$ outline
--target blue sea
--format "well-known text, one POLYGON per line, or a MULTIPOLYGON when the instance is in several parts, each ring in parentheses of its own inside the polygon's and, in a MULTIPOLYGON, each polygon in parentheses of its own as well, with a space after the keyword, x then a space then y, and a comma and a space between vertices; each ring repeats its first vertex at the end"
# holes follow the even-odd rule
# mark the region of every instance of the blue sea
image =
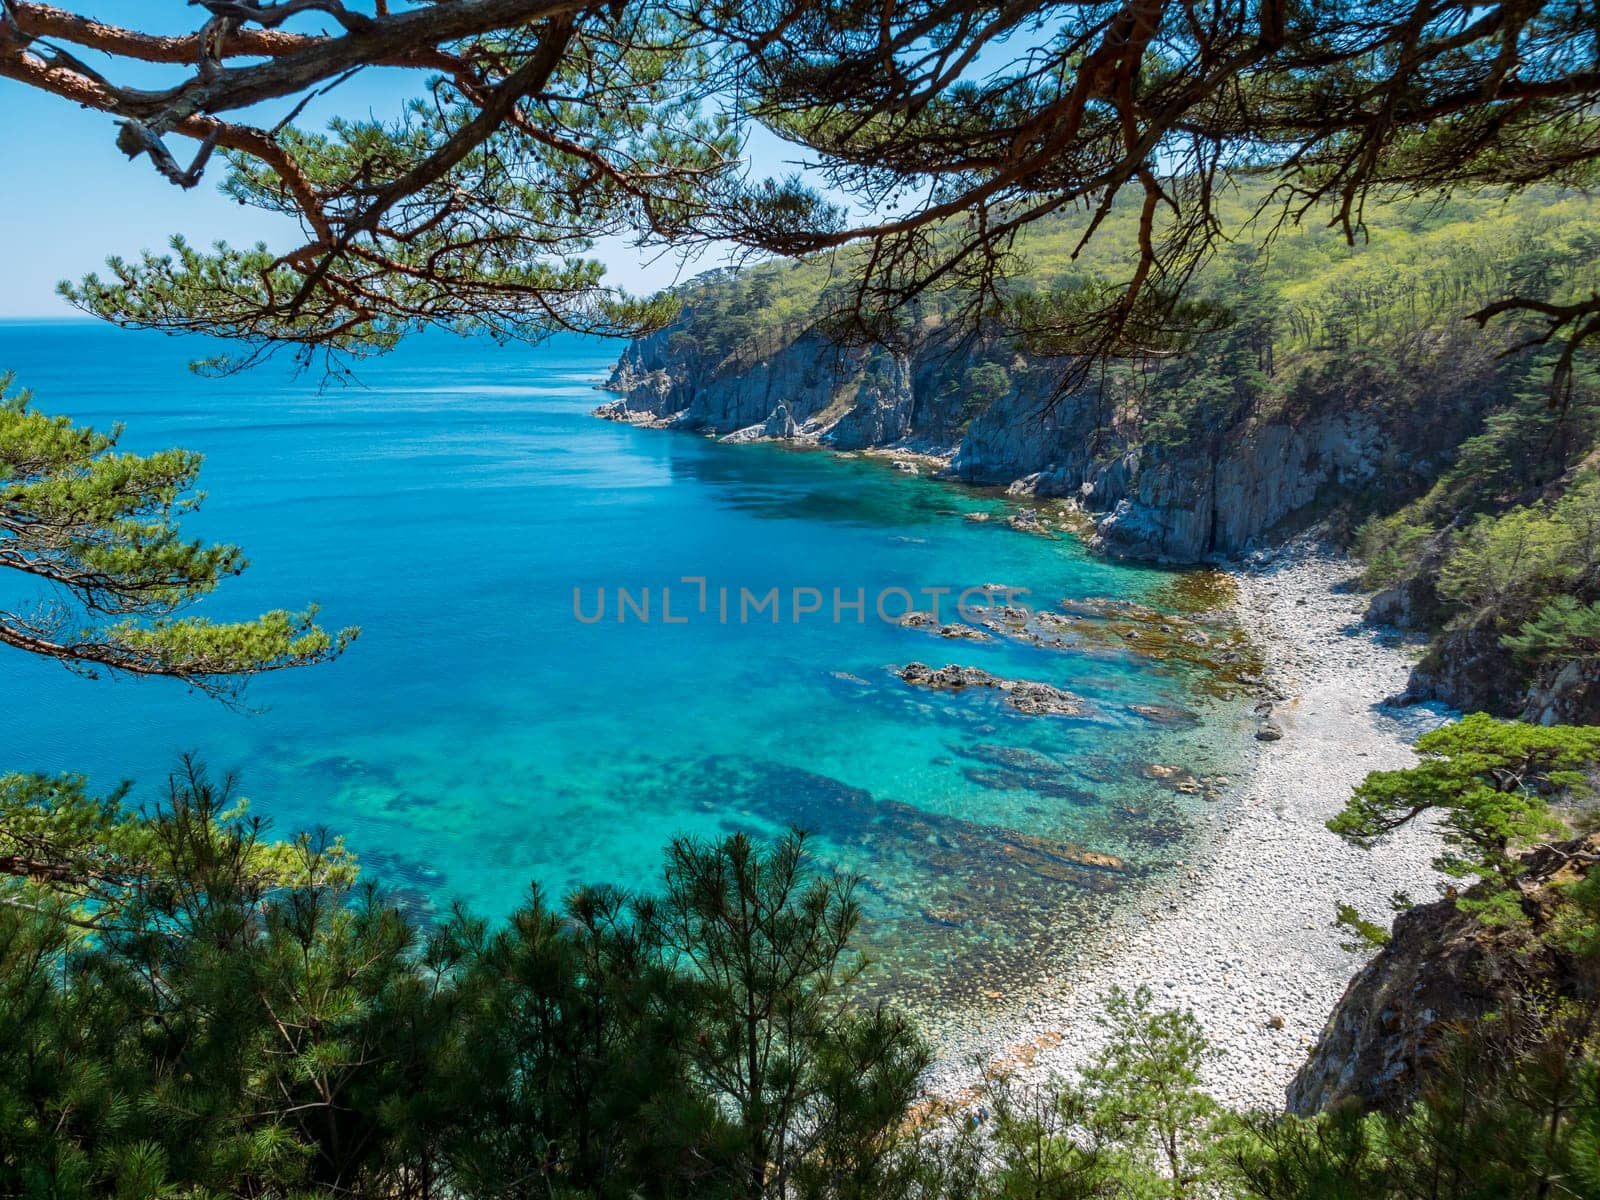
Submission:
POLYGON ((618 344, 565 336, 531 349, 428 335, 335 381, 276 362, 218 381, 189 370, 214 345, 81 323, 0 324, 0 364, 33 390, 38 408, 104 427, 123 422, 125 448, 203 451, 205 504, 186 526, 196 535, 243 545, 252 565, 198 610, 220 619, 318 602, 325 625, 360 625, 360 640, 335 664, 258 678, 235 709, 165 681, 85 678, 11 651, 0 657, 5 703, 0 769, 85 772, 98 787, 132 779, 135 796, 153 799, 183 751, 238 774, 253 809, 282 831, 319 826, 341 833, 369 870, 425 912, 459 898, 495 915, 509 911, 535 882, 556 895, 588 881, 651 887, 670 837, 809 829, 821 862, 861 873, 876 979, 935 1004, 974 1002, 1025 983, 1192 850, 1217 806, 1149 776, 1150 763, 1215 774, 1231 769, 1243 743, 1240 703, 1210 696, 1206 669, 1142 650, 1139 630, 1043 648, 1018 639, 954 640, 877 617, 928 605, 934 587, 948 621, 960 589, 995 583, 1022 590, 1038 609, 1098 598, 1170 607, 1175 575, 1095 558, 1070 537, 1045 538, 1007 527, 1014 501, 894 470, 884 461, 638 429, 591 417, 618 344), (911 660, 969 665, 1070 689, 1089 704, 1084 717, 1024 716, 989 688, 950 693, 910 688, 893 671, 911 660), (777 619, 750 604, 775 590, 777 619), (1121 869, 1093 866, 1093 855, 1115 855, 1121 869))

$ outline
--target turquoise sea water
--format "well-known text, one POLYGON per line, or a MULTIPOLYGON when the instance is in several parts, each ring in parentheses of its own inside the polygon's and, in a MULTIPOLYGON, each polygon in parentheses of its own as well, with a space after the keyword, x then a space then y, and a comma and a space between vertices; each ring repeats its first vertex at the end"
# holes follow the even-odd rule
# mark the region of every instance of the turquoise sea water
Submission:
POLYGON ((424 905, 455 897, 504 913, 534 879, 557 893, 586 880, 648 886, 670 835, 810 828, 823 858, 863 872, 882 979, 932 999, 1001 989, 1100 919, 1143 879, 1184 854, 1206 808, 1144 776, 1145 763, 1224 770, 1238 738, 1236 709, 1196 693, 1197 672, 1100 642, 1071 649, 950 640, 877 620, 873 601, 887 590, 1010 584, 1042 608, 1066 598, 1162 599, 1170 574, 1092 559, 1078 545, 962 518, 975 510, 1005 516, 1006 501, 890 470, 884 463, 634 429, 589 417, 617 345, 568 337, 533 350, 430 337, 358 369, 358 384, 328 386, 272 365, 223 381, 196 378, 186 367, 207 345, 80 324, 0 324, 0 368, 14 369, 43 409, 101 425, 124 420, 130 449, 184 445, 204 452, 207 501, 193 532, 243 544, 254 565, 204 609, 221 618, 317 600, 329 625, 361 624, 364 635, 337 664, 259 679, 238 712, 161 681, 90 681, 11 652, 0 658, 5 703, 0 769, 84 770, 98 785, 132 777, 149 796, 182 750, 242 773, 244 791, 280 830, 322 824, 342 833, 373 870, 424 905), (954 695, 908 688, 890 670, 911 660, 967 664, 1072 689, 1093 706, 1086 718, 1024 717, 982 689, 954 695), (779 588, 780 615, 739 621, 739 588, 760 596, 779 588), (650 620, 617 620, 617 588, 652 594, 650 620), (1152 722, 1129 704, 1179 705, 1200 721, 1152 722), (1060 842, 1120 856, 1121 872, 1088 867, 1060 842), (866 620, 831 614, 833 591, 867 597, 866 620), (794 620, 793 588, 817 588, 824 610, 794 620), (588 616, 607 592, 605 620, 576 619, 574 588, 588 616), (689 576, 707 580, 707 612, 699 612, 689 576), (662 621, 662 587, 686 623, 662 621), (719 620, 718 588, 730 590, 729 620, 719 620))

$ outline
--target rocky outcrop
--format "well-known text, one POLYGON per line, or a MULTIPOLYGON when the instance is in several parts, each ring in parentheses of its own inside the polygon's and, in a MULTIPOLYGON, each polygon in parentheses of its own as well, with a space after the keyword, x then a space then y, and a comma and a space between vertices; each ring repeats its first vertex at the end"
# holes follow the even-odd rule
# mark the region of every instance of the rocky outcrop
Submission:
POLYGON ((1390 942, 1351 982, 1309 1057, 1287 1091, 1288 1111, 1305 1116, 1351 1100, 1368 1109, 1402 1110, 1413 1100, 1439 1060, 1450 1032, 1494 1012, 1503 1016, 1563 997, 1575 997, 1585 985, 1574 962, 1543 937, 1566 905, 1560 888, 1587 873, 1600 850, 1600 834, 1535 851, 1525 858, 1521 904, 1526 923, 1491 927, 1461 910, 1452 898, 1413 907, 1396 918, 1390 942))
POLYGON ((1469 628, 1445 632, 1435 639, 1424 656, 1412 670, 1405 693, 1395 699, 1402 704, 1429 700, 1439 701, 1464 712, 1488 712, 1501 716, 1513 716, 1517 713, 1507 690, 1507 682, 1523 678, 1522 670, 1510 652, 1500 646, 1500 633, 1489 629, 1469 628))
POLYGON ((898 670, 899 677, 908 684, 939 690, 959 691, 968 688, 991 688, 1001 692, 1007 705, 1027 715, 1048 715, 1081 716, 1087 711, 1087 704, 1078 696, 1038 681, 1005 679, 979 668, 951 664, 936 669, 919 662, 913 662, 898 670))
POLYGON ((1530 687, 1521 716, 1521 720, 1540 725, 1571 724, 1600 724, 1600 658, 1586 657, 1555 665, 1542 672, 1530 687))
POLYGON ((1413 559, 1399 580, 1371 597, 1366 616, 1369 621, 1408 630, 1431 631, 1440 628, 1448 619, 1451 610, 1437 590, 1439 574, 1452 541, 1448 529, 1431 538, 1419 550, 1413 551, 1413 559))
POLYGON ((680 335, 693 321, 693 311, 686 311, 675 324, 631 343, 612 372, 607 388, 620 392, 622 399, 602 409, 602 415, 647 424, 768 438, 816 437, 831 432, 830 442, 846 450, 902 441, 911 430, 913 396, 907 359, 886 350, 839 347, 817 333, 803 335, 766 358, 747 362, 717 361, 696 345, 683 343, 680 335))
POLYGON ((1252 547, 1262 535, 1278 529, 1296 515, 1314 511, 1329 492, 1349 493, 1373 480, 1383 459, 1386 436, 1377 412, 1358 410, 1332 412, 1302 421, 1250 418, 1223 432, 1213 447, 1150 450, 1122 464, 1128 490, 1097 525, 1097 541, 1106 549, 1133 557, 1176 562, 1196 561, 1210 554, 1235 554, 1252 547))
MULTIPOLYGON (((1553 664, 1534 672, 1501 644, 1501 633, 1491 627, 1450 630, 1438 635, 1421 661, 1413 668, 1405 692, 1391 700, 1402 705, 1435 700, 1465 712, 1485 712, 1538 725, 1600 725, 1600 657, 1583 657, 1553 664)), ((1388 611, 1380 603, 1385 593, 1374 599, 1369 615, 1388 611)))
POLYGON ((1062 363, 1021 354, 1003 340, 990 338, 954 348, 932 336, 908 348, 837 346, 816 332, 805 333, 761 356, 706 347, 689 309, 672 326, 629 344, 607 385, 622 396, 600 414, 636 423, 706 431, 737 440, 783 437, 847 450, 897 446, 947 457, 946 475, 969 484, 1006 486, 1015 494, 1066 499, 1089 515, 1093 544, 1114 555, 1178 564, 1243 553, 1318 515, 1347 496, 1429 476, 1436 453, 1470 431, 1478 410, 1471 402, 1438 406, 1445 417, 1425 424, 1407 420, 1361 389, 1319 393, 1301 387, 1269 413, 1243 403, 1217 427, 1168 444, 1144 441, 1140 430, 1108 415, 1117 408, 1094 387, 1058 396, 1062 363), (992 390, 975 395, 969 381, 980 371, 992 390))

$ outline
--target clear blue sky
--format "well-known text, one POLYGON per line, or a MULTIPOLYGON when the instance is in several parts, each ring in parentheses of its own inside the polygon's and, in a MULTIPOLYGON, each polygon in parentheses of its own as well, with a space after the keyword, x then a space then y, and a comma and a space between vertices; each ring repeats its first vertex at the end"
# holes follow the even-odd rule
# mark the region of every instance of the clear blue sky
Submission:
MULTIPOLYGON (((184 192, 159 177, 146 159, 129 161, 115 148, 115 120, 6 80, 0 80, 0 111, 5 115, 0 157, 7 213, 1 261, 0 317, 67 316, 75 312, 54 294, 57 282, 99 269, 109 254, 131 257, 144 249, 162 249, 175 230, 201 246, 219 238, 237 243, 283 244, 293 238, 293 226, 273 216, 239 206, 216 192, 223 165, 217 162, 197 188, 184 192)), ((332 114, 392 116, 408 85, 399 72, 372 71, 349 82, 308 110, 301 123, 316 128, 332 114)), ((675 258, 642 257, 638 249, 621 242, 606 242, 594 254, 608 264, 612 282, 636 292, 648 292, 723 261, 715 251, 682 268, 675 258)), ((199 11, 174 0, 80 0, 70 8, 105 20, 162 32, 193 30, 199 11)), ((764 170, 787 174, 782 145, 774 141, 756 156, 764 170)), ((268 108, 258 119, 275 120, 280 111, 268 108)), ((95 66, 94 55, 79 55, 95 66)), ((180 138, 174 149, 187 150, 180 138)), ((287 113, 291 101, 277 107, 287 113)))

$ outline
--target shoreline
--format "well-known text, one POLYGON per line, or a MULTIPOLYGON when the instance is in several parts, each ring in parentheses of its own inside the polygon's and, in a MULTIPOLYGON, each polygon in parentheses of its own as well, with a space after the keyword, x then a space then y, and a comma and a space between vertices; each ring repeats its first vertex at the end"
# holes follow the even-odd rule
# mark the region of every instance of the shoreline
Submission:
POLYGON ((1034 992, 933 1037, 938 1053, 927 1084, 932 1097, 959 1104, 969 1094, 983 1064, 998 1065, 1027 1081, 1075 1074, 1104 1043, 1096 1017, 1109 986, 1150 988, 1156 1007, 1190 1009, 1219 1054, 1202 1074, 1206 1090, 1228 1108, 1283 1110, 1286 1089, 1347 986, 1369 955, 1340 948, 1347 935, 1333 925, 1335 905, 1345 901, 1378 920, 1388 913, 1391 893, 1401 889, 1420 901, 1435 897, 1437 837, 1429 827, 1404 828, 1372 852, 1346 844, 1323 827, 1368 771, 1409 766, 1416 761, 1410 744, 1449 714, 1439 706, 1388 708, 1381 701, 1403 689, 1411 661, 1397 632, 1364 624, 1365 598, 1347 588, 1357 573, 1351 562, 1302 540, 1251 566, 1227 568, 1236 585, 1235 618, 1264 654, 1266 691, 1275 697, 1272 718, 1283 730, 1282 740, 1252 743, 1243 775, 1230 786, 1202 851, 1164 884, 1155 885, 1069 962, 1052 969, 1034 992))
MULTIPOLYGON (((1193 855, 1124 903, 1072 953, 1014 996, 934 1022, 928 1032, 936 1053, 924 1085, 930 1103, 961 1105, 974 1099, 981 1071, 995 1066, 1026 1082, 1073 1076, 1104 1044, 1097 1018, 1108 988, 1149 986, 1155 1008, 1192 1011, 1217 1054, 1202 1073, 1204 1089, 1228 1108, 1283 1111, 1286 1091, 1346 989, 1373 952, 1344 950, 1349 934, 1333 925, 1341 901, 1386 924, 1396 890, 1422 902, 1436 897, 1438 836, 1428 824, 1409 825, 1369 852, 1342 842, 1324 827, 1368 771, 1412 766, 1414 739, 1455 714, 1440 705, 1393 708, 1382 701, 1405 690, 1417 638, 1364 622, 1367 596, 1351 588, 1359 570, 1348 558, 1307 535, 1240 563, 1222 564, 1237 589, 1230 614, 1263 655, 1263 684, 1281 740, 1250 740, 1241 755, 1243 769, 1205 816, 1193 855)), ((875 447, 837 455, 876 460, 913 473, 935 472, 947 459, 904 447, 875 447)), ((665 424, 603 409, 595 415, 655 429, 665 424)), ((754 428, 716 437, 720 442, 771 441, 754 428)), ((818 439, 801 439, 800 450, 828 449, 818 439)))

